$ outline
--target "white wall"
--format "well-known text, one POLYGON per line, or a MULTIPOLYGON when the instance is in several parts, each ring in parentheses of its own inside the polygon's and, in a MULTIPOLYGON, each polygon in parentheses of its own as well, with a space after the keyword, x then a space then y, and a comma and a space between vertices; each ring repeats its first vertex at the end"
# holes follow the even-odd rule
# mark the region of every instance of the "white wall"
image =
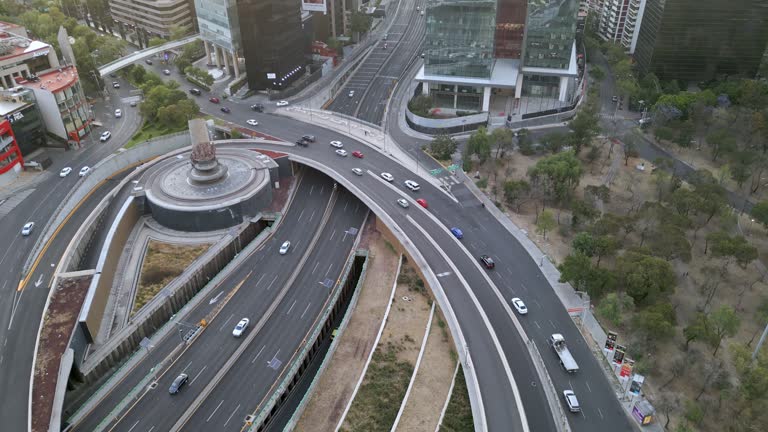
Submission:
POLYGON ((66 134, 66 131, 58 107, 54 94, 46 90, 39 89, 32 87, 33 91, 37 100, 37 103, 43 118, 44 123, 47 131, 66 140, 69 139, 66 134))

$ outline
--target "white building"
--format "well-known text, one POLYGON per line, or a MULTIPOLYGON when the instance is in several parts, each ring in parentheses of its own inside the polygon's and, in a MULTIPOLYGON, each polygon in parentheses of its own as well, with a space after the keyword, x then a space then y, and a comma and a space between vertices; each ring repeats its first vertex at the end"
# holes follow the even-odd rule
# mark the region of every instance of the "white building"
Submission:
POLYGON ((633 54, 636 43, 645 7, 646 0, 602 0, 598 14, 599 20, 598 29, 598 33, 602 39, 620 44, 626 48, 631 53, 633 54))

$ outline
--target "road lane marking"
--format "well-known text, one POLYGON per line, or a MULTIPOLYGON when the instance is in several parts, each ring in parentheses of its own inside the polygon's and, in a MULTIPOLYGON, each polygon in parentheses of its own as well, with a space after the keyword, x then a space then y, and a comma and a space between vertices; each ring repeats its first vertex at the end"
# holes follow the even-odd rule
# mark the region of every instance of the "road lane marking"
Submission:
POLYGON ((309 194, 311 196, 313 192, 314 189, 314 185, 312 185, 310 189, 309 194))
POLYGON ((343 210, 346 211, 347 208, 349 204, 349 201, 347 201, 346 200, 345 205, 343 210))
POLYGON ((303 208, 298 219, 299 223, 300 222, 302 218, 304 213, 304 209, 303 208))
POLYGON ((259 278, 255 285, 256 288, 260 283, 263 278, 264 278, 265 274, 262 274, 259 278))
POLYGON ((332 262, 329 266, 329 267, 324 277, 327 277, 331 270, 333 265, 333 264, 332 262))
POLYGON ((527 291, 527 287, 522 283, 520 283, 521 288, 526 291, 527 291))
POLYGON ((438 277, 443 277, 451 275, 451 272, 449 271, 445 271, 447 272, 443 272, 435 275, 438 277))
POLYGON ((604 418, 603 414, 600 408, 598 406, 598 411, 601 418, 601 419, 605 419, 604 418))
POLYGON ((329 239, 329 241, 332 241, 335 235, 336 231, 335 229, 334 229, 329 239))
POLYGON ((191 386, 194 382, 203 372, 207 367, 207 365, 205 365, 198 373, 190 383, 189 385, 191 386))
POLYGON ((186 372, 188 370, 192 363, 192 361, 190 361, 182 370, 182 372, 186 372))
POLYGON ((219 331, 223 330, 226 325, 227 327, 228 322, 234 317, 234 314, 231 314, 229 318, 223 323, 219 330, 219 331))
POLYGON ((590 387, 588 382, 585 382, 586 385, 589 391, 592 392, 591 387, 590 387))
POLYGON ((534 324, 540 329, 541 329, 541 327, 536 320, 535 322, 534 320, 534 324))
POLYGON ((264 345, 259 351, 253 359, 251 363, 254 363, 261 354, 265 348, 266 346, 264 345))
POLYGON ((317 268, 319 265, 319 261, 317 262, 316 263, 312 271, 312 274, 314 274, 317 269, 317 268))
POLYGON ((287 312, 286 315, 290 314, 297 301, 298 300, 294 300, 291 306, 287 312))
POLYGON ((301 316, 300 319, 303 319, 309 308, 311 304, 311 302, 307 304, 307 306, 301 316))
POLYGON ((278 276, 276 274, 275 276, 268 286, 267 287, 266 289, 267 291, 270 290, 270 289, 275 282, 278 276))
POLYGON ((147 432, 152 432, 154 430, 155 426, 154 424, 147 432))
POLYGON ((234 415, 239 409, 241 405, 239 403, 238 405, 233 411, 224 424, 225 428, 234 415))
POLYGON ((313 219, 316 213, 316 209, 315 211, 314 209, 308 221, 309 222, 311 222, 313 219))
POLYGON ((131 432, 138 424, 141 420, 137 420, 131 427, 128 431, 129 432, 131 432))
POLYGON ((223 403, 225 401, 222 399, 221 401, 213 411, 207 419, 206 422, 209 422, 210 420, 220 407, 223 403))
POLYGON ((553 328, 554 329, 556 329, 556 327, 554 323, 551 321, 553 320, 549 320, 549 322, 553 328))
POLYGON ((541 309, 543 309, 542 305, 536 300, 535 299, 533 300, 536 305, 541 309))

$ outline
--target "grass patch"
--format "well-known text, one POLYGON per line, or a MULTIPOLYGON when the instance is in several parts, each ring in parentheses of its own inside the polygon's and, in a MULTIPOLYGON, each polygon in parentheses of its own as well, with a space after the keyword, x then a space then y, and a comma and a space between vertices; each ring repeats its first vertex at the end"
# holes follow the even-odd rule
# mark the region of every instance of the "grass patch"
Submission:
POLYGON ((150 240, 142 266, 140 278, 136 296, 131 313, 131 317, 147 303, 163 288, 175 278, 179 276, 192 262, 208 249, 209 245, 205 244, 199 245, 180 245, 164 243, 150 240))
POLYGON ((425 285, 423 281, 418 274, 410 264, 402 266, 397 282, 401 284, 407 285, 410 292, 416 292, 428 298, 429 298, 425 285))
POLYGON ((471 407, 465 380, 461 366, 457 374, 453 391, 440 428, 440 432, 469 432, 474 431, 473 416, 472 417, 471 407))
POLYGON ((360 431, 373 432, 390 432, 400 406, 404 397, 414 368, 410 363, 397 360, 397 352, 400 348, 388 343, 386 348, 379 346, 375 351, 361 387, 355 398, 341 430, 345 432, 356 432, 360 431))
POLYGON ((185 124, 181 127, 177 128, 170 128, 152 123, 145 123, 142 127, 126 144, 124 148, 129 148, 153 138, 156 138, 161 136, 183 131, 187 129, 187 124, 185 124))

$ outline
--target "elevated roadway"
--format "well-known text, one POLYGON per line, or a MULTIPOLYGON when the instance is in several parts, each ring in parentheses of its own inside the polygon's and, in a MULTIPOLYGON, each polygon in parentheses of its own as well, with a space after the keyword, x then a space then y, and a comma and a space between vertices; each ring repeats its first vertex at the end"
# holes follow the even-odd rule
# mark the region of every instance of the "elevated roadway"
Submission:
POLYGON ((130 65, 135 62, 162 52, 177 48, 200 39, 200 34, 196 34, 184 38, 153 47, 148 48, 134 52, 128 55, 99 67, 98 69, 99 73, 102 78, 106 76, 130 65))

